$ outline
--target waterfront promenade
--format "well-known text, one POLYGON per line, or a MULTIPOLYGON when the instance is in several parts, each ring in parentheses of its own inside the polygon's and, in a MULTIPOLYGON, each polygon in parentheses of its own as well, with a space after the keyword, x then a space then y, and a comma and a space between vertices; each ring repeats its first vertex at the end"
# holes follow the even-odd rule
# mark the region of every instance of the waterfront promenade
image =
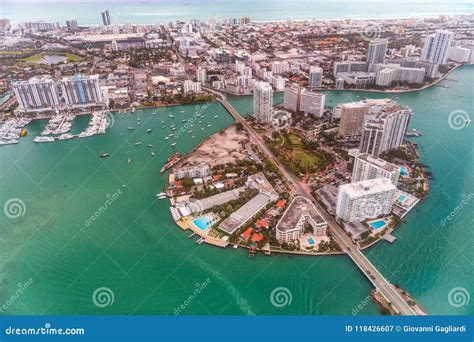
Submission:
POLYGON ((241 123, 248 132, 252 140, 271 161, 275 164, 298 195, 305 197, 310 199, 323 217, 328 223, 328 227, 333 237, 367 278, 386 300, 392 304, 394 309, 402 315, 417 315, 417 313, 397 291, 394 287, 378 270, 357 247, 339 224, 334 220, 305 188, 301 186, 298 180, 293 174, 289 173, 286 169, 268 148, 253 129, 247 122, 227 100, 223 94, 213 89, 205 87, 205 89, 216 94, 219 101, 237 122, 241 123))

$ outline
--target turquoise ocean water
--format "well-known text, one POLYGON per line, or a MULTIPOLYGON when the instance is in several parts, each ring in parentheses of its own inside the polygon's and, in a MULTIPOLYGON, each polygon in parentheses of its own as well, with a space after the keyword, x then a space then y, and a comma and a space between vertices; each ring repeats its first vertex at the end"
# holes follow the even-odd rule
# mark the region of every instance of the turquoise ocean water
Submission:
POLYGON ((342 0, 324 1, 296 0, 292 1, 282 0, 190 0, 135 2, 97 2, 61 1, 60 4, 38 1, 20 2, 11 0, 0 4, 0 17, 7 17, 14 23, 30 20, 49 20, 60 21, 63 26, 66 19, 74 18, 78 20, 79 25, 96 25, 101 24, 101 11, 109 9, 113 23, 134 23, 153 24, 159 22, 196 19, 206 20, 212 16, 219 18, 249 16, 255 21, 313 19, 370 18, 434 17, 443 14, 470 14, 474 12, 474 7, 472 1, 464 0, 446 1, 424 0, 386 0, 382 1, 368 0, 342 0))

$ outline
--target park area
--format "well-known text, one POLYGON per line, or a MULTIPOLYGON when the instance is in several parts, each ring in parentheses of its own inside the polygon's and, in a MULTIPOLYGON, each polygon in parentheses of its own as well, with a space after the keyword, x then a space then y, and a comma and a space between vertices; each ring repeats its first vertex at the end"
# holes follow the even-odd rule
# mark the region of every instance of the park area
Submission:
POLYGON ((275 132, 273 135, 273 140, 267 141, 268 146, 277 157, 284 163, 287 168, 297 175, 301 176, 318 172, 324 169, 332 160, 332 156, 327 152, 319 149, 317 145, 303 141, 299 134, 295 132, 275 132))

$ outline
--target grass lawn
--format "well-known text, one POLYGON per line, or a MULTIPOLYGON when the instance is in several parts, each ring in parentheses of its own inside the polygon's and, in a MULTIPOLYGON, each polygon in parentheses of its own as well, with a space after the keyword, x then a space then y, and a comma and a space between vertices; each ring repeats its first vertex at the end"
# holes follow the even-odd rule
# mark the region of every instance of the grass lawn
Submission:
POLYGON ((0 51, 0 55, 19 55, 24 53, 25 52, 19 51, 0 51))
POLYGON ((301 163, 302 166, 307 168, 311 168, 317 165, 320 159, 316 156, 305 151, 301 149, 294 149, 291 154, 293 158, 301 163))
POLYGON ((288 136, 289 142, 293 145, 301 145, 302 143, 300 136, 294 133, 289 133, 288 136))

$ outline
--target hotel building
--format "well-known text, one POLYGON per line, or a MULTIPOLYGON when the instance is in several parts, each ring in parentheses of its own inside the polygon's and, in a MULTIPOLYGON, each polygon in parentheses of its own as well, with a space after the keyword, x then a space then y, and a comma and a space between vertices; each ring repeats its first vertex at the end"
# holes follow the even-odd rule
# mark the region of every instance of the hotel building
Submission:
POLYGON ((327 232, 327 222, 324 220, 315 207, 307 198, 300 196, 296 196, 292 201, 283 214, 276 226, 276 238, 281 243, 285 242, 288 243, 298 239, 304 232, 305 227, 309 224, 313 229, 313 233, 317 236, 325 236, 327 232))
POLYGON ((311 66, 309 72, 309 86, 312 87, 317 87, 321 86, 323 77, 323 70, 321 67, 315 66, 311 66))
POLYGON ((391 212, 393 199, 396 188, 390 180, 385 178, 377 178, 346 184, 339 187, 336 206, 336 216, 341 219, 347 222, 358 222, 366 219, 370 219, 382 216, 387 215, 391 212))
POLYGON ((397 185, 400 173, 399 167, 382 159, 372 156, 368 154, 362 154, 355 157, 352 176, 352 182, 356 182, 364 180, 374 179, 379 178, 385 178, 390 180, 395 186, 397 185))
POLYGON ((377 156, 386 151, 400 147, 403 143, 404 139, 412 113, 411 109, 407 107, 403 107, 388 99, 366 101, 373 104, 368 115, 369 119, 365 121, 362 127, 362 136, 360 144, 360 153, 368 153, 377 156))
POLYGON ((439 30, 435 33, 430 35, 426 38, 424 46, 422 53, 422 60, 437 64, 443 65, 447 63, 448 55, 450 46, 454 37, 454 33, 449 31, 443 30, 439 30))
POLYGON ((35 77, 31 78, 27 81, 24 81, 14 84, 13 89, 21 111, 40 111, 51 110, 59 105, 60 101, 59 94, 54 80, 49 76, 42 76, 40 77, 35 77))
POLYGON ((270 123, 272 119, 273 103, 273 90, 270 84, 266 82, 257 82, 254 87, 253 111, 253 115, 257 121, 264 123, 270 123))
POLYGON ((60 89, 61 97, 66 105, 72 107, 79 107, 99 105, 104 105, 107 101, 101 90, 99 82, 99 75, 89 75, 87 76, 78 75, 70 77, 65 77, 60 80, 57 87, 60 89))

